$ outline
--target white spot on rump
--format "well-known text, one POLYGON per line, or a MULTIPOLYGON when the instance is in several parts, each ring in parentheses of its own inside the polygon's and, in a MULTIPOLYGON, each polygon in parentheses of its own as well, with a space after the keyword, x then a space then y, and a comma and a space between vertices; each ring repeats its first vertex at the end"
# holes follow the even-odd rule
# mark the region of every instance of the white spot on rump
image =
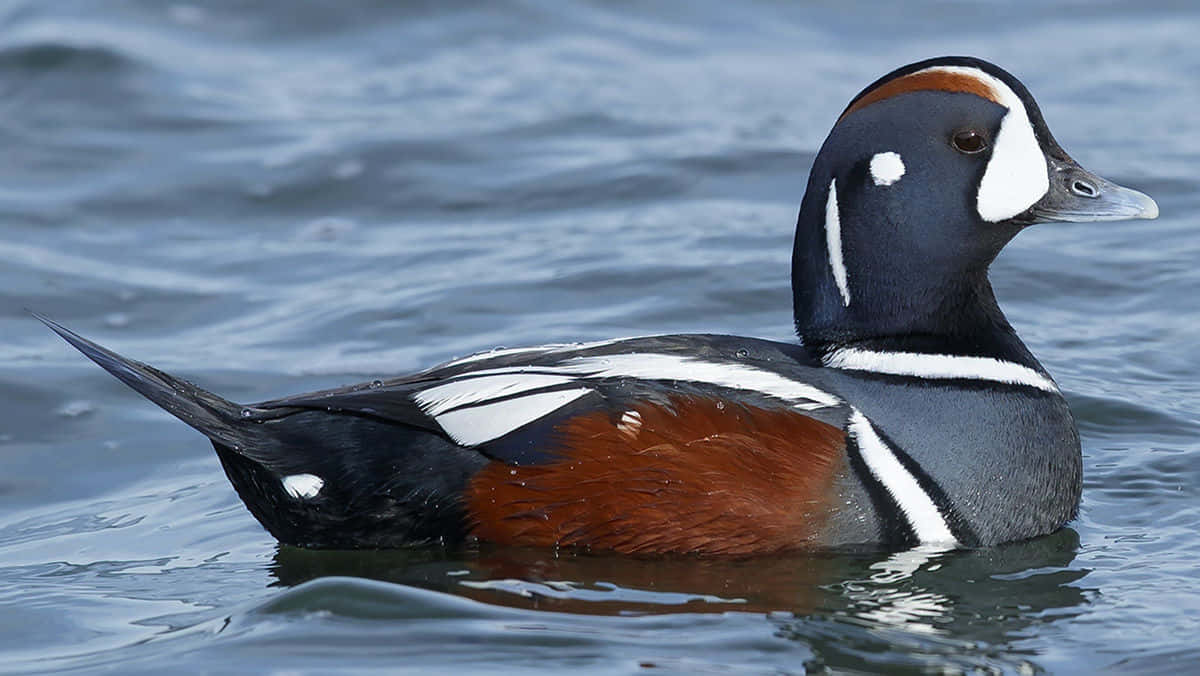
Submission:
POLYGON ((317 496, 325 484, 323 479, 315 475, 307 473, 291 475, 282 478, 282 485, 286 493, 293 498, 300 499, 311 499, 317 496))
POLYGON ((981 218, 989 222, 996 222, 1014 217, 1028 209, 1046 194, 1050 187, 1047 161, 1038 141, 1024 104, 1018 95, 999 79, 977 68, 941 66, 928 69, 971 76, 985 83, 992 91, 995 98, 1008 110, 1001 122, 1000 129, 992 143, 992 154, 980 184, 977 196, 977 210, 981 218))
POLYGON ((848 307, 850 303, 847 274, 844 264, 840 225, 840 221, 835 179, 830 184, 826 206, 825 225, 828 256, 833 277, 842 297, 844 306, 848 307))
POLYGON ((892 496, 908 521, 915 535, 922 544, 942 543, 957 547, 957 541, 940 511, 932 499, 921 487, 914 476, 907 470, 875 430, 869 420, 855 408, 849 420, 848 432, 856 442, 860 453, 871 474, 879 481, 892 496))
POLYGON ((894 152, 889 151, 878 153, 871 158, 869 167, 872 178, 876 186, 889 186, 895 183, 905 174, 906 168, 900 155, 894 152))
POLYGON ((827 367, 935 379, 955 379, 986 380, 1015 385, 1023 385, 1055 393, 1059 392, 1057 385, 1048 377, 1031 368, 1011 362, 985 357, 905 352, 883 352, 852 348, 841 348, 823 358, 827 367))
POLYGON ((478 445, 500 437, 522 426, 545 416, 567 404, 593 391, 589 388, 582 388, 536 393, 483 405, 446 412, 434 417, 442 429, 458 443, 469 446, 478 445))

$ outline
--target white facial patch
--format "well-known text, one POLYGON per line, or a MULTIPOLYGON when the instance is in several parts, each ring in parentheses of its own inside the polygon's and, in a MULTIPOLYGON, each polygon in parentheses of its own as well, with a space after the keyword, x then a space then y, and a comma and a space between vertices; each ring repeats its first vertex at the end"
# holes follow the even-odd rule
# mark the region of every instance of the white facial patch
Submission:
POLYGON ((851 301, 848 286, 847 272, 844 265, 842 244, 840 228, 840 217, 837 201, 836 178, 830 184, 826 206, 825 223, 827 251, 833 277, 843 300, 843 305, 848 307, 851 301))
POLYGON ((976 68, 964 67, 935 67, 928 70, 947 72, 970 76, 982 81, 992 90, 995 96, 1008 110, 1001 122, 1000 129, 992 143, 992 154, 981 181, 977 197, 977 210, 982 220, 996 222, 1010 218, 1022 213, 1042 198, 1050 188, 1047 162, 1023 103, 1013 90, 1000 80, 976 68))
POLYGON ((871 176, 876 186, 890 186, 899 180, 905 173, 906 168, 900 155, 894 152, 889 151, 875 154, 872 158, 869 165, 871 176))
POLYGON ((316 497, 320 492, 324 485, 324 480, 315 475, 307 473, 292 475, 287 476, 282 479, 282 485, 286 493, 293 498, 298 499, 311 499, 316 497))

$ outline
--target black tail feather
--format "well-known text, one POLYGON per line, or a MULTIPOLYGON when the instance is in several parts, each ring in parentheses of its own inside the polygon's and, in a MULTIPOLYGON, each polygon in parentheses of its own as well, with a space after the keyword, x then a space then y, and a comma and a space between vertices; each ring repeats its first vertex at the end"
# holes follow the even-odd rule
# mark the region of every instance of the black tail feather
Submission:
POLYGON ((114 376, 151 401, 214 441, 239 451, 244 449, 248 441, 249 427, 239 424, 242 407, 194 385, 140 362, 123 357, 75 333, 45 316, 31 310, 31 314, 90 359, 114 376))
POLYGON ((288 544, 325 548, 391 548, 415 542, 460 540, 466 533, 465 515, 459 499, 471 476, 489 461, 480 453, 461 447, 431 431, 400 422, 320 407, 286 406, 277 408, 243 407, 143 363, 127 359, 38 314, 30 313, 94 362, 145 397, 211 439, 227 475, 252 514, 278 539, 288 544), (287 477, 310 473, 324 482, 316 495, 298 496, 285 487, 287 477))

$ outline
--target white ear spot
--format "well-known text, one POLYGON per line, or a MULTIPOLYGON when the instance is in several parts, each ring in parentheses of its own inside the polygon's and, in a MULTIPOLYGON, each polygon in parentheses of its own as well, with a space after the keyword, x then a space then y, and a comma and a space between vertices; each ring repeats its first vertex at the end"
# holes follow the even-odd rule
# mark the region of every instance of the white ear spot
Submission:
POLYGON ((869 165, 872 178, 876 186, 890 186, 899 180, 905 173, 906 168, 900 155, 894 152, 889 151, 875 154, 872 158, 869 165))
POLYGON ((301 499, 310 499, 316 497, 324 486, 324 480, 317 476, 312 474, 304 473, 305 474, 290 475, 283 478, 282 483, 284 489, 292 498, 301 499))

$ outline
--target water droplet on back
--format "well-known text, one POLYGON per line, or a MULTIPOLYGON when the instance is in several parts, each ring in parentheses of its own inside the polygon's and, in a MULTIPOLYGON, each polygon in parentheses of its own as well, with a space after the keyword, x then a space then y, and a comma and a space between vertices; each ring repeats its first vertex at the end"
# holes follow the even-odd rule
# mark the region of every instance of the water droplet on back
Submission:
POLYGON ((741 348, 736 351, 735 356, 740 359, 748 358, 749 352, 746 348, 741 348))
POLYGON ((54 411, 60 416, 68 418, 76 418, 90 414, 96 410, 95 405, 88 401, 84 400, 77 400, 68 402, 54 411))

